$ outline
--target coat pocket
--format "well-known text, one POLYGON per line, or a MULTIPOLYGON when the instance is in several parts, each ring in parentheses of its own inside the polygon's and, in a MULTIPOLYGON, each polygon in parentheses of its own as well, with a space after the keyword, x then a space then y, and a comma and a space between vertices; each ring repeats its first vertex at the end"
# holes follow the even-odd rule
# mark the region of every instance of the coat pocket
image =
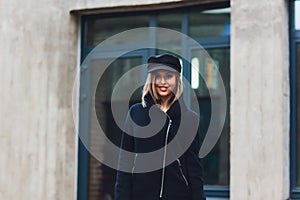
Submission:
POLYGON ((187 187, 188 185, 189 187, 189 184, 186 177, 183 172, 181 163, 179 159, 177 159, 177 161, 179 169, 181 176, 185 182, 187 187))
POLYGON ((136 158, 137 160, 138 153, 135 153, 134 161, 133 162, 132 171, 131 172, 133 176, 135 168, 136 162, 136 158))

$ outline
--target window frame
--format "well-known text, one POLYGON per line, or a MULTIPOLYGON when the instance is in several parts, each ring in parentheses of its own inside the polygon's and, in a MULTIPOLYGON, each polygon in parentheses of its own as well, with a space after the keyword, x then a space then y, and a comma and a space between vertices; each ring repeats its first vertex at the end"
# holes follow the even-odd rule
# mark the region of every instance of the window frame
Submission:
MULTIPOLYGON (((300 117, 297 113, 297 108, 300 104, 297 103, 296 86, 297 82, 297 77, 296 73, 297 69, 296 63, 297 59, 297 55, 296 50, 297 44, 300 45, 300 30, 295 30, 295 12, 294 8, 295 2, 300 0, 295 0, 289 3, 290 11, 289 19, 290 33, 290 121, 290 177, 290 195, 291 199, 300 199, 300 187, 297 187, 297 130, 297 117, 300 117)), ((300 57, 298 54, 298 60, 300 57)))
MULTIPOLYGON (((88 186, 89 154, 83 143, 82 143, 78 137, 78 167, 77 190, 77 199, 80 200, 87 199, 88 195, 88 186)), ((182 27, 181 31, 186 34, 188 33, 188 13, 189 9, 196 6, 185 6, 177 8, 169 9, 158 9, 150 11, 138 11, 128 12, 129 15, 139 14, 143 15, 147 14, 150 16, 149 23, 149 27, 153 27, 156 26, 157 19, 157 15, 161 12, 168 11, 179 11, 182 15, 182 27)), ((87 29, 86 25, 86 21, 92 19, 96 19, 104 17, 111 17, 124 16, 128 13, 107 13, 103 14, 81 15, 81 52, 80 59, 81 63, 83 62, 88 53, 92 51, 95 46, 86 46, 86 33, 87 29)), ((228 36, 222 36, 211 38, 193 38, 205 48, 230 48, 230 35, 228 36)), ((207 185, 203 187, 208 198, 216 198, 224 200, 229 199, 230 193, 230 185, 226 186, 207 186, 207 185)), ((88 120, 87 112, 88 108, 80 108, 79 131, 85 131, 89 129, 88 124, 85 120, 88 120), (86 117, 80 117, 82 115, 86 117)), ((224 2, 216 3, 202 4, 198 6, 200 10, 212 9, 222 7, 230 7, 230 1, 222 1, 224 2)), ((189 68, 185 68, 184 70, 189 70, 189 68)), ((80 84, 80 88, 81 86, 85 84, 80 84)), ((189 77, 186 78, 190 81, 189 77)), ((88 86, 83 86, 85 88, 88 86)), ((230 166, 230 159, 229 164, 230 166)))

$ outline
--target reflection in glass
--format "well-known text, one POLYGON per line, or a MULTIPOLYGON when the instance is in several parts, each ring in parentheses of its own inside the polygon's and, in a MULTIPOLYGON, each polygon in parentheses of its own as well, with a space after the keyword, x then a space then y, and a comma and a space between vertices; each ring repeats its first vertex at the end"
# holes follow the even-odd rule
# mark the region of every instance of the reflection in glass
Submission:
POLYGON ((296 183, 297 187, 300 187, 300 80, 299 82, 300 78, 300 43, 298 43, 296 47, 296 55, 297 55, 296 59, 296 63, 297 81, 296 85, 297 97, 296 95, 297 101, 297 137, 296 135, 297 140, 296 144, 297 148, 296 152, 297 164, 296 162, 297 175, 297 179, 296 183))
POLYGON ((178 31, 181 31, 181 26, 182 14, 180 13, 168 13, 166 14, 159 14, 157 17, 157 27, 161 27, 170 29, 178 31))
MULTIPOLYGON (((229 94, 230 90, 229 85, 230 66, 229 61, 229 49, 222 48, 224 49, 209 49, 208 52, 211 57, 212 58, 208 57, 204 50, 192 50, 191 64, 198 62, 199 70, 202 76, 197 76, 199 82, 199 86, 194 88, 194 92, 196 93, 197 97, 196 101, 200 102, 199 103, 200 113, 200 132, 203 133, 201 137, 204 137, 209 125, 211 116, 211 103, 213 99, 216 103, 219 99, 219 84, 220 84, 217 80, 215 68, 211 66, 214 64, 218 64, 220 73, 223 79, 224 84, 226 92, 227 104, 227 108, 229 108, 229 94), (210 95, 208 92, 208 88, 210 88, 212 93, 210 95), (204 76, 207 82, 203 81, 204 76)), ((229 185, 229 131, 230 133, 229 124, 229 109, 227 109, 226 117, 224 126, 222 130, 221 136, 215 147, 213 149, 206 157, 202 159, 203 164, 205 173, 205 185, 220 185, 222 186, 229 185)))
MULTIPOLYGON (((157 27, 160 27, 170 29, 181 32, 181 28, 182 14, 178 13, 170 13, 166 14, 159 14, 157 17, 157 27)), ((169 50, 171 52, 180 54, 181 52, 181 41, 178 41, 175 37, 175 39, 171 37, 168 35, 161 35, 161 34, 156 36, 157 38, 157 44, 159 44, 159 46, 169 50)), ((165 53, 164 51, 160 50, 159 49, 157 53, 160 54, 165 53)))
MULTIPOLYGON (((100 79, 99 70, 109 61, 105 59, 97 59, 92 62, 91 73, 91 81, 90 85, 98 86, 95 88, 91 88, 91 95, 95 94, 95 96, 91 96, 91 100, 95 102, 95 107, 89 110, 96 110, 97 120, 91 117, 90 126, 90 135, 89 133, 90 148, 92 153, 98 152, 104 155, 109 155, 104 151, 107 150, 105 141, 98 132, 96 128, 100 125, 107 137, 115 144, 119 146, 121 133, 121 129, 116 124, 112 115, 111 108, 111 97, 114 86, 121 77, 121 76, 134 67, 142 64, 142 57, 128 57, 126 58, 117 58, 112 64, 111 63, 100 79), (96 88, 96 92, 92 91, 96 88)), ((89 177, 88 200, 106 199, 113 199, 114 188, 116 171, 105 165, 100 162, 91 155, 89 156, 89 177)), ((125 81, 124 87, 128 87, 128 90, 124 89, 124 92, 128 92, 136 82, 141 82, 143 77, 142 73, 140 76, 128 77, 125 81)), ((132 96, 130 104, 132 104, 140 100, 141 92, 141 87, 132 96)), ((126 101, 126 99, 121 99, 122 95, 117 95, 121 97, 115 100, 119 103, 126 101)))
POLYGON ((295 8, 294 6, 295 10, 294 8, 295 18, 294 18, 295 20, 295 28, 296 30, 300 30, 300 1, 295 1, 295 8))
POLYGON ((199 87, 199 78, 200 80, 199 71, 200 68, 199 63, 199 59, 197 57, 193 57, 195 58, 192 58, 191 63, 192 64, 191 69, 191 85, 192 89, 198 89, 199 87))
MULTIPOLYGON (((107 18, 92 19, 87 21, 86 23, 87 29, 86 40, 87 46, 92 46, 97 45, 106 39, 114 35, 122 32, 127 30, 142 27, 148 27, 149 25, 149 21, 150 17, 146 15, 147 16, 134 16, 107 18)), ((126 40, 114 41, 114 44, 109 44, 112 45, 119 45, 126 44, 128 40, 129 41, 135 41, 136 43, 140 42, 144 42, 145 36, 139 35, 132 35, 133 39, 126 40)))
POLYGON ((189 35, 194 38, 212 37, 225 36, 229 36, 230 34, 230 8, 221 8, 223 9, 218 9, 208 10, 200 12, 198 10, 192 11, 190 12, 189 17, 189 35))

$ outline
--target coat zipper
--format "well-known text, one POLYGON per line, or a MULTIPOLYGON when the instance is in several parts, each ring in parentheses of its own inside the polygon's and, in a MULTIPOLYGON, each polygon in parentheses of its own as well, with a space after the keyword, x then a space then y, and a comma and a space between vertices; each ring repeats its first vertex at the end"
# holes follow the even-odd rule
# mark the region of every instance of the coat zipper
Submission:
POLYGON ((187 186, 189 186, 188 183, 188 182, 182 170, 182 166, 180 161, 178 158, 177 160, 181 174, 187 186))
POLYGON ((169 132, 172 121, 168 115, 169 121, 169 122, 166 134, 165 141, 164 151, 163 162, 162 174, 161 181, 160 197, 161 199, 163 195, 164 175, 165 177, 165 167, 166 155, 167 145, 169 132))
POLYGON ((132 169, 132 175, 133 175, 135 167, 136 161, 138 154, 139 153, 136 153, 134 159, 134 161, 132 169))

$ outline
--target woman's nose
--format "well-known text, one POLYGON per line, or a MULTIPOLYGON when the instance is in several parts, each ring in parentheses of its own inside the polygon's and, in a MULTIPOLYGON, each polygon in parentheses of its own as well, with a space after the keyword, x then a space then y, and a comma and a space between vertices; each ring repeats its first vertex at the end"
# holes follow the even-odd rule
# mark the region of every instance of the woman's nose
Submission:
POLYGON ((160 82, 162 83, 166 83, 164 76, 163 78, 162 76, 160 82))

